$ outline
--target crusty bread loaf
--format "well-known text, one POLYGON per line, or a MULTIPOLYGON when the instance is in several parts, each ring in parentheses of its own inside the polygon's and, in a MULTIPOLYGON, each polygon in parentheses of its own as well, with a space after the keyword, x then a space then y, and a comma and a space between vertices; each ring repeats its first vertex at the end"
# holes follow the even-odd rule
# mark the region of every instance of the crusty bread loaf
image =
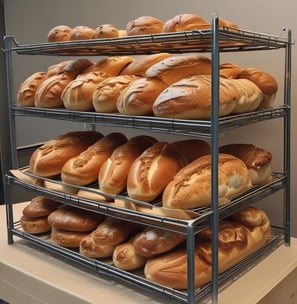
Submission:
POLYGON ((237 157, 243 161, 246 165, 249 171, 251 177, 251 181, 253 185, 260 185, 270 180, 272 172, 272 154, 265 150, 257 147, 251 144, 243 144, 237 143, 239 144, 228 144, 220 147, 220 152, 233 155, 237 157))
POLYGON ((187 237, 183 234, 162 229, 154 227, 148 227, 134 236, 132 243, 134 247, 137 254, 146 257, 150 257, 167 252, 171 250, 183 242, 187 237))
POLYGON ((84 232, 89 232, 93 230, 105 219, 104 215, 96 213, 86 210, 78 208, 68 205, 63 205, 58 208, 49 214, 48 221, 51 227, 54 228, 67 231, 84 232))
POLYGON ((224 19, 221 17, 219 17, 219 27, 226 27, 224 26, 228 27, 233 28, 238 28, 237 24, 234 23, 224 19))
POLYGON ((142 77, 132 82, 123 90, 119 96, 116 104, 118 112, 122 114, 129 115, 147 115, 152 113, 152 107, 154 102, 157 97, 167 86, 164 82, 158 79, 154 78, 146 78, 142 77))
POLYGON ((186 77, 194 75, 211 75, 211 60, 205 56, 190 54, 182 55, 171 56, 160 61, 150 67, 146 71, 146 77, 157 77, 161 79, 165 83, 169 86, 170 85, 186 77))
POLYGON ((29 217, 40 217, 47 216, 58 207, 61 203, 58 202, 48 198, 41 196, 36 196, 38 197, 34 197, 24 208, 23 211, 23 215, 29 217))
POLYGON ((129 64, 122 70, 121 74, 124 75, 135 75, 143 77, 146 77, 146 70, 152 66, 153 65, 162 60, 171 56, 171 55, 172 54, 163 52, 164 53, 158 53, 139 57, 129 64))
POLYGON ((155 17, 149 16, 141 16, 128 22, 126 26, 126 31, 128 36, 151 34, 161 33, 163 29, 164 22, 161 20, 155 17))
MULTIPOLYGON (((211 87, 211 76, 207 75, 199 75, 195 76, 191 76, 183 79, 173 84, 163 91, 156 99, 153 106, 153 111, 156 117, 162 117, 188 119, 209 119, 211 116, 211 104, 212 100, 211 87)), ((220 103, 219 116, 225 116, 231 114, 234 109, 239 98, 239 92, 235 89, 233 84, 231 84, 232 80, 220 77, 220 103)))
POLYGON ((137 157, 158 140, 150 136, 143 135, 139 135, 131 138, 124 144, 115 149, 111 155, 102 165, 99 172, 98 178, 99 184, 99 188, 104 192, 114 194, 118 194, 124 191, 126 187, 127 179, 130 168, 137 157))
POLYGON ((84 40, 93 39, 95 34, 95 30, 87 26, 78 25, 78 26, 73 27, 70 32, 70 40, 84 40))
POLYGON ((255 68, 246 68, 242 70, 242 71, 238 76, 238 78, 244 78, 248 79, 253 82, 260 88, 263 93, 263 97, 259 106, 261 108, 268 108, 272 107, 278 88, 278 86, 277 82, 274 77, 270 74, 259 69, 255 68))
POLYGON ((30 234, 39 234, 47 232, 51 230, 51 228, 48 222, 47 216, 34 217, 30 217, 23 215, 22 217, 21 215, 20 222, 22 227, 24 231, 30 234))
POLYGON ((119 30, 115 25, 111 24, 101 24, 103 25, 99 25, 95 30, 95 33, 94 38, 110 38, 119 37, 119 30))
POLYGON ((166 142, 157 142, 142 153, 133 163, 129 171, 127 181, 127 188, 128 196, 134 199, 146 202, 150 202, 157 198, 179 170, 183 167, 183 162, 175 150, 166 142))
POLYGON ((48 77, 47 73, 45 72, 36 72, 25 79, 25 80, 20 86, 18 90, 17 97, 17 105, 20 106, 28 107, 32 107, 35 105, 34 102, 34 98, 36 91, 43 81, 45 81, 48 77))
MULTIPOLYGON (((270 234, 270 224, 269 219, 265 213, 261 210, 250 207, 248 207, 238 213, 235 220, 221 222, 219 226, 219 232, 218 236, 219 240, 218 255, 218 272, 222 273, 259 249, 265 244, 270 234), (253 220, 257 217, 257 221, 253 220)), ((144 272, 147 279, 162 285, 182 290, 187 288, 187 252, 185 248, 172 251, 156 257, 149 258, 145 266, 144 272)), ((212 274, 212 260, 211 229, 207 229, 198 233, 195 248, 195 279, 194 286, 198 288, 210 282, 212 274)))
POLYGON ((68 160, 63 166, 61 170, 61 180, 66 183, 70 184, 79 185, 87 185, 98 181, 98 174, 101 167, 105 160, 109 158, 113 151, 119 146, 125 143, 127 139, 125 135, 121 133, 114 132, 107 135, 99 139, 85 150, 78 155, 68 160))
POLYGON ((236 79, 243 69, 238 65, 231 63, 222 63, 224 64, 220 64, 219 69, 219 73, 221 77, 229 78, 230 79, 236 79))
MULTIPOLYGON (((211 201, 211 155, 206 155, 197 159, 190 163, 182 169, 175 175, 173 180, 167 185, 163 193, 162 201, 164 207, 183 209, 190 209, 210 205, 211 201)), ((244 162, 232 155, 220 153, 218 159, 218 193, 219 203, 223 203, 234 195, 239 194, 251 187, 251 180, 249 172, 244 162)))
POLYGON ((93 107, 96 112, 111 113, 118 112, 117 107, 117 101, 120 95, 125 88, 132 82, 140 78, 138 76, 130 75, 119 75, 117 76, 109 77, 101 82, 95 87, 92 97, 92 101, 93 107))
POLYGON ((59 74, 63 73, 64 71, 65 66, 69 65, 69 64, 74 61, 70 60, 65 60, 56 64, 50 65, 47 70, 47 76, 50 77, 59 74))
POLYGON ((93 93, 97 85, 105 79, 109 77, 110 75, 104 72, 98 72, 94 72, 84 73, 79 75, 66 86, 63 91, 61 97, 65 108, 69 110, 82 111, 94 111, 92 100, 93 93))
POLYGON ((29 169, 31 173, 38 176, 47 177, 52 177, 60 174, 63 166, 69 159, 75 157, 103 136, 102 134, 96 131, 74 131, 59 136, 46 142, 32 153, 29 163, 29 169))
POLYGON ((70 39, 70 33, 72 29, 72 28, 66 25, 59 25, 52 28, 48 33, 48 37, 47 35, 48 42, 54 42, 69 41, 70 39))
POLYGON ((175 16, 165 22, 163 28, 163 32, 176 32, 185 31, 198 30, 209 29, 211 28, 211 24, 198 15, 194 14, 183 13, 175 16))

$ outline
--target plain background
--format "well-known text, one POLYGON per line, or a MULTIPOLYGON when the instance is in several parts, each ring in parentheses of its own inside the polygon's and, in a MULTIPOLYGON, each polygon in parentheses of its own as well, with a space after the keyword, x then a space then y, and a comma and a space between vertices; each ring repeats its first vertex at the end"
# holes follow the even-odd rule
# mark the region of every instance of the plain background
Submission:
MULTIPOLYGON (((24 44, 46 42, 48 31, 53 27, 60 24, 65 24, 73 27, 77 25, 84 25, 94 28, 101 24, 112 23, 119 28, 125 28, 127 22, 139 16, 148 15, 157 17, 165 21, 180 13, 195 13, 210 21, 214 14, 236 23, 242 29, 284 37, 287 29, 291 29, 294 39, 297 32, 297 23, 296 18, 297 2, 290 0, 279 1, 275 0, 267 1, 260 0, 240 1, 236 0, 198 1, 163 0, 127 0, 123 1, 113 0, 87 0, 83 1, 73 0, 53 0, 49 1, 33 0, 6 0, 4 4, 6 33, 15 37, 18 43, 24 44)), ((283 160, 282 141, 283 135, 282 120, 272 120, 251 125, 222 134, 220 144, 235 142, 242 142, 251 143, 273 152, 273 166, 275 171, 282 170, 283 160)), ((246 67, 255 66, 272 74, 278 81, 279 89, 275 104, 282 104, 284 76, 284 50, 277 51, 240 53, 229 53, 221 55, 221 62, 231 62, 246 67)), ((49 139, 53 136, 71 130, 86 127, 75 123, 65 122, 32 118, 18 118, 17 122, 18 130, 16 136, 18 146, 24 146, 49 139)), ((296 165, 297 156, 296 121, 296 84, 296 47, 292 46, 292 111, 291 176, 291 208, 292 212, 291 223, 291 230, 293 235, 297 236, 297 193, 295 185, 297 180, 296 165)), ((15 56, 13 63, 13 82, 15 97, 19 85, 25 78, 37 71, 44 70, 50 65, 61 61, 66 58, 39 56, 15 56)), ((282 221, 281 215, 283 200, 282 190, 256 205, 263 207, 276 225, 282 221)), ((168 135, 162 135, 156 134, 156 137, 170 141, 176 138, 168 135)), ((128 129, 123 131, 130 137, 138 132, 128 129)), ((114 129, 97 127, 104 133, 112 131, 114 129)), ((5 94, 1 94, 1 104, 5 102, 5 94)), ((0 66, 2 73, 5 66, 0 66)), ((5 132, 2 127, 1 132, 5 132)))

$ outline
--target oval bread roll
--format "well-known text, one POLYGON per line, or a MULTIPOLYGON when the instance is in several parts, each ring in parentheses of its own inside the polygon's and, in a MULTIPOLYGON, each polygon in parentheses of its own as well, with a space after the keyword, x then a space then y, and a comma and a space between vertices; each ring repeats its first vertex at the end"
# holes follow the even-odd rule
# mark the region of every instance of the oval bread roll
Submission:
MULTIPOLYGON (((167 185, 163 193, 162 201, 164 207, 171 208, 188 209, 211 205, 211 155, 206 155, 197 159, 190 163, 182 169, 175 175, 173 180, 167 185)), ((252 186, 249 172, 244 162, 232 155, 220 153, 218 161, 218 197, 221 202, 245 191, 252 186)))
POLYGON ((111 24, 101 24, 103 25, 99 25, 95 30, 95 33, 94 38, 110 38, 119 37, 119 30, 115 25, 111 24))
POLYGON ((128 22, 126 26, 126 31, 128 36, 151 34, 161 33, 163 29, 164 22, 161 20, 155 17, 149 16, 141 16, 128 22))
POLYGON ((93 39, 95 34, 95 30, 87 26, 78 25, 78 26, 73 27, 71 31, 70 32, 70 40, 84 40, 93 39))
POLYGON ((28 217, 40 217, 47 216, 59 206, 62 204, 58 202, 48 198, 41 196, 37 196, 30 201, 30 203, 25 206, 23 210, 23 215, 27 216, 28 217))
POLYGON ((51 228, 48 222, 47 216, 34 217, 30 217, 23 215, 20 220, 21 225, 24 231, 30 234, 39 234, 50 231, 52 229, 51 228))
POLYGON ((49 43, 50 42, 54 42, 69 41, 70 39, 70 33, 72 29, 72 28, 66 25, 59 25, 57 26, 56 26, 50 30, 47 37, 49 43))

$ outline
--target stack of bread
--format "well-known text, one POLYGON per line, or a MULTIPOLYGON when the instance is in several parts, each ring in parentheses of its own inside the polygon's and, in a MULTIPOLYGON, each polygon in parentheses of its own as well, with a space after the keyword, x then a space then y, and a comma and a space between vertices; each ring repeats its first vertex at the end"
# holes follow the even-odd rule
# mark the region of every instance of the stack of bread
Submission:
POLYGON ((50 231, 51 230, 50 226, 48 222, 48 215, 52 212, 59 207, 60 203, 42 196, 37 196, 30 201, 23 209, 23 214, 20 220, 21 225, 24 231, 31 234, 38 234, 50 231))

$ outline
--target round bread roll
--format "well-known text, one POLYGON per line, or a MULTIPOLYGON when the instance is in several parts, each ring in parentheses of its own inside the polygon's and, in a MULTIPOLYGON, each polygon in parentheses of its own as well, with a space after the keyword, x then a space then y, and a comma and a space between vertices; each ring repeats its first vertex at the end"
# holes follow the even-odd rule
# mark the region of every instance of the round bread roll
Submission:
POLYGON ((128 22, 126 26, 126 31, 128 36, 151 34, 161 33, 163 29, 164 22, 161 20, 155 17, 149 16, 141 16, 137 18, 128 22))
POLYGON ((63 103, 65 108, 69 110, 80 111, 94 111, 92 100, 93 93, 97 85, 98 84, 110 76, 106 72, 97 72, 93 72, 80 74, 65 87, 61 96, 63 103))
POLYGON ((56 64, 54 64, 48 67, 47 74, 48 77, 54 76, 55 75, 62 74, 64 71, 65 66, 69 65, 69 64, 74 61, 71 60, 64 60, 66 61, 62 61, 56 64))
POLYGON ((96 131, 76 131, 64 134, 57 137, 48 141, 33 152, 30 158, 29 165, 29 169, 31 173, 38 176, 47 177, 53 177, 59 175, 64 164, 70 159, 78 155, 85 150, 103 136, 102 134, 96 131))
MULTIPOLYGON (((209 119, 211 116, 211 105, 212 101, 211 86, 211 75, 198 75, 185 78, 173 84, 163 91, 156 99, 153 106, 153 112, 156 117, 161 117, 188 119, 209 119)), ((220 83, 219 87, 220 91, 220 103, 219 116, 225 116, 231 114, 235 107, 239 98, 239 92, 234 87, 231 80, 221 77, 220 78, 220 83)))
POLYGON ((105 216, 101 214, 82 209, 67 205, 62 205, 51 213, 50 213, 48 217, 48 221, 51 227, 54 228, 67 231, 84 232, 89 232, 95 229, 105 218, 105 216))
MULTIPOLYGON (((163 206, 168 208, 189 209, 205 206, 209 206, 211 203, 211 155, 205 155, 193 161, 183 168, 175 175, 173 179, 166 187, 163 193, 162 200, 163 206)), ((249 189, 252 185, 250 175, 248 169, 243 161, 238 158, 228 154, 220 153, 218 161, 218 198, 220 204, 226 203, 232 196, 239 194, 249 189)))
POLYGON ((23 211, 23 215, 27 217, 40 217, 47 216, 59 206, 60 206, 60 203, 51 199, 41 196, 37 196, 31 200, 29 204, 24 207, 23 211))
POLYGON ((198 30, 209 29, 211 28, 211 24, 199 16, 194 14, 183 13, 185 14, 181 14, 177 15, 170 19, 165 22, 162 31, 166 33, 167 32, 176 32, 185 31, 198 30))
POLYGON ((66 25, 59 25, 57 26, 56 26, 49 31, 47 39, 48 39, 48 42, 54 42, 69 41, 70 39, 70 33, 72 29, 72 28, 66 25))
POLYGON ((83 186, 84 185, 88 185, 97 181, 99 171, 102 165, 110 156, 117 147, 124 144, 127 140, 126 136, 121 133, 111 133, 99 139, 96 142, 83 151, 78 155, 68 160, 63 166, 61 170, 61 180, 66 183, 70 184, 83 186))
POLYGON ((109 77, 101 82, 95 87, 92 97, 92 103, 94 108, 96 112, 111 113, 118 112, 116 104, 119 97, 123 90, 133 81, 137 80, 140 77, 132 75, 120 75, 118 76, 109 77))
POLYGON ((28 77, 20 86, 18 90, 17 97, 17 105, 19 106, 28 107, 32 107, 35 105, 34 102, 34 98, 36 91, 43 81, 45 81, 48 77, 47 73, 45 72, 36 72, 28 77))
POLYGON ((101 24, 103 25, 99 25, 95 30, 95 33, 94 38, 110 38, 119 37, 119 30, 115 25, 111 24, 101 24))
POLYGON ((21 225, 24 231, 30 234, 39 234, 47 232, 51 230, 51 228, 48 222, 47 216, 34 217, 30 217, 26 216, 23 215, 20 220, 21 225))
POLYGON ((153 78, 141 78, 132 82, 123 90, 118 99, 116 104, 118 112, 122 114, 129 115, 147 115, 152 113, 152 107, 155 100, 160 93, 167 88, 166 84, 160 80, 153 78))
POLYGON ((242 71, 238 76, 238 78, 245 78, 251 81, 257 85, 261 90, 263 93, 263 97, 259 106, 261 108, 271 108, 273 104, 278 88, 278 86, 277 82, 273 76, 268 73, 256 68, 246 68, 242 70, 242 71))
POLYGON ((166 142, 157 142, 142 153, 132 164, 128 174, 127 183, 127 188, 128 196, 134 199, 146 202, 150 202, 157 198, 179 170, 183 167, 183 163, 176 151, 166 142))
POLYGON ((241 144, 237 143, 235 144, 231 144, 225 145, 220 147, 220 153, 230 154, 235 156, 243 161, 246 165, 250 173, 252 185, 260 185, 270 180, 272 172, 272 154, 266 150, 256 147, 251 144, 241 144))
POLYGON ((153 144, 157 142, 157 140, 151 136, 139 135, 131 138, 124 144, 115 149, 111 156, 104 162, 100 169, 98 177, 99 183, 99 188, 104 192, 112 194, 118 194, 124 191, 126 187, 127 179, 130 168, 137 157, 153 144))
POLYGON ((146 77, 146 70, 152 66, 153 65, 162 60, 171 56, 171 54, 169 53, 155 53, 157 54, 153 54, 139 57, 125 67, 121 72, 122 75, 135 75, 143 77, 146 77))
POLYGON ((80 26, 75 26, 70 32, 70 40, 86 40, 93 39, 95 34, 95 30, 87 26, 83 26, 79 25, 80 26))
POLYGON ((205 56, 197 55, 183 55, 171 56, 162 60, 155 64, 150 67, 146 72, 146 77, 157 77, 161 79, 165 83, 169 86, 170 85, 186 77, 194 75, 211 75, 211 60, 205 56))
POLYGON ((231 63, 224 63, 219 66, 219 73, 221 77, 230 78, 228 79, 236 79, 240 73, 241 73, 243 69, 239 66, 235 64, 231 63))

